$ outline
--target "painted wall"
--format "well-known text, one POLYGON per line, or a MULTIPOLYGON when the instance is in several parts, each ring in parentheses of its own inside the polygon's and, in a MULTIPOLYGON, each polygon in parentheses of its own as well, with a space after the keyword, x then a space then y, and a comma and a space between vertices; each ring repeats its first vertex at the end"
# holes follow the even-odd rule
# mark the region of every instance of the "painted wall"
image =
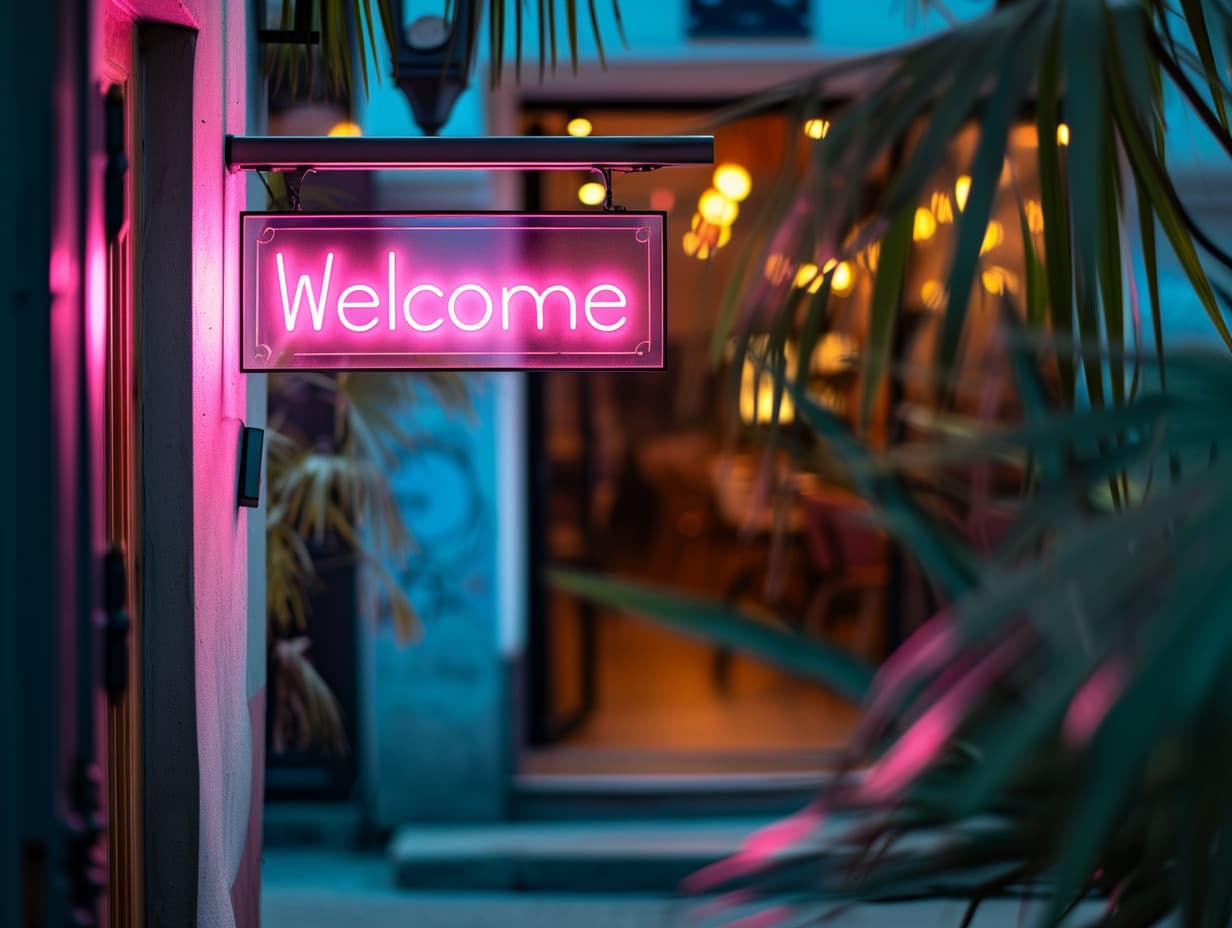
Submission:
MULTIPOLYGON (((251 521, 262 522, 262 513, 235 506, 239 428, 247 415, 246 386, 238 361, 238 214, 247 200, 247 178, 226 173, 222 160, 224 135, 245 132, 251 88, 249 3, 244 0, 140 0, 136 2, 99 0, 100 35, 110 29, 129 29, 137 22, 167 23, 195 29, 195 67, 192 85, 192 158, 183 163, 148 165, 152 182, 191 188, 191 247, 179 258, 191 279, 190 301, 159 299, 159 293, 142 293, 144 312, 174 314, 190 343, 190 365, 157 370, 162 383, 186 388, 191 397, 191 423, 169 423, 188 432, 189 462, 176 472, 176 459, 144 461, 145 499, 157 506, 159 481, 192 486, 192 513, 179 513, 183 530, 191 530, 190 575, 180 579, 192 594, 195 681, 187 704, 195 709, 196 751, 150 758, 149 764, 193 763, 198 788, 196 841, 170 852, 186 854, 196 878, 196 893, 174 886, 152 886, 161 903, 150 912, 151 925, 256 926, 258 909, 261 772, 264 683, 263 610, 250 609, 248 542, 251 521), (250 635, 250 615, 260 612, 262 624, 250 635)), ((146 713, 179 711, 174 695, 158 693, 146 701, 146 713)), ((151 796, 148 816, 175 798, 151 796)), ((96 51, 94 76, 85 93, 102 83, 96 51)), ((148 861, 176 870, 173 860, 148 861)))
POLYGON ((249 89, 249 4, 242 0, 219 3, 196 0, 188 6, 199 29, 194 108, 196 128, 192 174, 194 194, 194 296, 191 314, 193 349, 193 454, 197 707, 200 816, 197 923, 202 926, 256 926, 258 918, 259 866, 259 804, 264 737, 263 638, 249 635, 248 522, 262 520, 262 512, 235 507, 238 435, 247 411, 244 375, 239 373, 239 318, 238 213, 246 205, 247 179, 226 173, 222 160, 224 135, 245 133, 249 89))
POLYGON ((42 910, 47 924, 64 923, 68 916, 61 869, 66 831, 62 773, 75 744, 63 710, 74 703, 75 677, 70 660, 78 608, 61 590, 73 588, 80 572, 75 525, 66 538, 60 531, 65 477, 76 483, 78 462, 76 437, 66 448, 54 430, 53 382, 70 391, 77 383, 83 266, 78 227, 75 87, 81 83, 82 58, 69 52, 79 38, 65 0, 8 9, 8 22, 0 37, 0 75, 6 87, 23 87, 0 100, 0 119, 5 126, 21 127, 21 144, 0 146, 0 436, 0 541, 0 925, 24 924, 27 909, 42 910))
POLYGON ((418 549, 405 563, 385 563, 418 612, 422 633, 417 642, 399 642, 385 613, 378 608, 364 625, 367 672, 362 675, 371 712, 367 782, 372 822, 385 827, 425 820, 493 820, 503 816, 508 771, 504 737, 508 721, 500 652, 499 514, 496 499, 505 458, 498 441, 501 376, 469 375, 465 378, 472 408, 469 414, 444 410, 425 389, 402 415, 402 426, 414 439, 414 449, 399 460, 390 475, 393 491, 418 549))

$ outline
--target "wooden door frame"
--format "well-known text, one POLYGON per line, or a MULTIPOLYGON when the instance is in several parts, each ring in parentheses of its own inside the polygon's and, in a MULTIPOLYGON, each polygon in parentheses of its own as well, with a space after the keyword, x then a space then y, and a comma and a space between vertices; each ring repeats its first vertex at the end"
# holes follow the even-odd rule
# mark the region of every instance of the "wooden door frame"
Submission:
MULTIPOLYGON (((815 45, 785 53, 725 55, 710 53, 682 59, 675 48, 661 56, 644 56, 609 60, 604 68, 593 62, 582 62, 578 73, 544 83, 517 83, 507 77, 487 95, 484 127, 489 136, 521 135, 521 118, 526 108, 575 106, 582 112, 588 107, 644 105, 648 108, 677 104, 718 107, 775 86, 799 80, 844 60, 859 61, 864 55, 834 56, 815 45)), ((520 614, 502 646, 502 656, 508 661, 507 684, 511 691, 509 703, 525 714, 530 702, 524 673, 529 663, 533 564, 519 556, 513 568, 501 570, 506 602, 517 603, 520 614)), ((501 447, 524 448, 530 415, 526 375, 506 375, 515 379, 502 393, 497 420, 501 447)), ((502 468, 502 476, 515 487, 500 497, 519 525, 508 527, 512 550, 522 551, 534 517, 529 510, 529 451, 524 452, 517 467, 502 468)), ((489 184, 486 193, 472 195, 490 204, 487 208, 514 210, 521 208, 521 175, 515 172, 496 172, 492 178, 474 181, 489 184)), ((837 98, 855 96, 870 80, 871 71, 854 69, 826 82, 826 96, 837 98)), ((510 718, 511 768, 516 774, 520 757, 529 750, 525 718, 510 718)), ((489 64, 477 84, 491 87, 489 64)))
POLYGON ((127 593, 126 610, 130 621, 127 689, 109 702, 106 715, 106 771, 108 822, 108 906, 110 926, 144 926, 144 859, 142 842, 141 703, 141 555, 138 475, 142 471, 137 446, 139 404, 134 362, 139 348, 135 340, 133 252, 138 243, 139 225, 132 221, 136 190, 143 170, 136 156, 138 132, 133 94, 133 26, 123 21, 104 31, 101 65, 108 92, 115 87, 123 97, 124 149, 130 162, 124 180, 125 224, 107 244, 107 321, 105 399, 104 524, 107 544, 123 558, 127 593))

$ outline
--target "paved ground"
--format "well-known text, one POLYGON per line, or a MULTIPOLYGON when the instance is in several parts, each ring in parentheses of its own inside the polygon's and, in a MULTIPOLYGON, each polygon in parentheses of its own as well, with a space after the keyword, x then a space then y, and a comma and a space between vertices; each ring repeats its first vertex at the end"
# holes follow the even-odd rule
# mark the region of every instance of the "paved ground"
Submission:
MULTIPOLYGON (((689 911, 677 900, 636 896, 405 892, 392 888, 391 867, 382 855, 348 856, 331 851, 268 850, 264 858, 263 928, 574 928, 665 928, 700 924, 689 919, 689 911)), ((837 928, 959 928, 964 906, 951 901, 898 906, 867 907, 843 913, 826 923, 837 928)), ((974 923, 974 928, 1017 928, 1022 914, 1016 902, 986 906, 974 923)))

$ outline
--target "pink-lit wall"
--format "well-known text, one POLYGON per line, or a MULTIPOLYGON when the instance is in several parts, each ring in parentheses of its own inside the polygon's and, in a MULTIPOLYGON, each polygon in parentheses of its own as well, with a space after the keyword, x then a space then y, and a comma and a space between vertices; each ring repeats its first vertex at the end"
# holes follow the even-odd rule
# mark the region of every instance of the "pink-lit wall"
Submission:
MULTIPOLYGON (((191 539, 191 575, 195 674, 194 689, 198 807, 196 924, 213 928, 255 928, 258 915, 264 680, 264 652, 260 635, 250 643, 249 617, 263 614, 249 602, 247 520, 263 518, 265 511, 236 508, 238 433, 246 413, 246 387, 239 363, 238 254, 239 212, 245 207, 246 179, 226 172, 223 163, 223 136, 245 133, 250 85, 249 2, 240 0, 94 0, 99 17, 94 54, 96 89, 110 80, 103 67, 102 35, 141 22, 161 22, 196 29, 192 106, 192 154, 184 163, 144 165, 152 184, 191 186, 191 249, 180 257, 191 277, 191 305, 142 292, 141 312, 174 314, 190 340, 191 362, 187 369, 158 369, 159 379, 187 386, 191 399, 191 464, 147 459, 142 463, 143 498, 157 506, 159 482, 192 484, 191 539)), ((91 227, 87 253, 100 254, 103 247, 97 224, 91 227)), ((96 317, 102 295, 91 286, 87 319, 96 317)), ((150 797, 146 816, 161 814, 157 797, 150 797)), ((146 700, 147 713, 159 711, 160 699, 146 700)))

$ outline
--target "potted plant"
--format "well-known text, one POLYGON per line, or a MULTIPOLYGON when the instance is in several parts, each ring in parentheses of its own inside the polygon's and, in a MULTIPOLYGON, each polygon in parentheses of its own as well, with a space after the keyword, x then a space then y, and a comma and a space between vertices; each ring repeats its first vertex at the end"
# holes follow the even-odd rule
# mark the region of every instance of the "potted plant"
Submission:
POLYGON ((930 578, 944 605, 875 671, 824 643, 755 625, 731 608, 596 576, 559 572, 561 587, 768 656, 864 700, 865 713, 830 784, 808 810, 751 838, 742 852, 695 876, 689 889, 725 893, 705 913, 746 925, 811 924, 839 901, 962 896, 972 902, 1007 892, 1036 894, 1038 924, 1057 924, 1085 899, 1084 918, 1110 925, 1150 925, 1173 914, 1189 925, 1225 925, 1232 914, 1232 760, 1227 737, 1232 671, 1230 556, 1223 536, 1232 511, 1226 404, 1232 366, 1225 349, 1172 347, 1160 283, 1160 252, 1169 248, 1219 342, 1232 347, 1218 274, 1232 268, 1229 256, 1192 216, 1169 171, 1164 88, 1176 93, 1225 154, 1232 154, 1227 108, 1230 8, 1221 3, 1107 3, 1102 0, 1016 0, 906 48, 831 67, 730 109, 721 119, 779 108, 798 117, 817 113, 832 82, 855 66, 870 74, 869 87, 838 112, 804 172, 788 176, 766 225, 772 231, 804 203, 812 220, 750 242, 746 269, 716 321, 715 356, 735 339, 738 359, 763 337, 753 360, 775 376, 776 408, 787 396, 813 436, 803 452, 827 451, 930 578), (879 249, 861 383, 864 410, 895 370, 894 333, 906 323, 918 210, 936 210, 935 184, 961 132, 975 132, 949 207, 955 230, 938 303, 917 437, 876 452, 814 397, 786 351, 807 359, 825 330, 832 298, 828 279, 815 293, 767 287, 754 273, 771 247, 800 264, 845 261, 875 242, 879 249), (996 341, 979 343, 1002 357, 1009 399, 992 419, 954 401, 973 366, 973 319, 991 313, 996 341), (1012 514, 998 537, 976 539, 922 492, 955 471, 963 476, 965 513, 996 502, 1012 514), (1021 220, 1019 285, 989 287, 987 245, 994 207, 1009 201, 1021 220), (1030 184, 1007 159, 1016 125, 1034 134, 1030 184), (871 207, 854 196, 867 172, 892 153, 888 177, 871 207), (983 489, 993 466, 1008 467, 1020 477, 1012 497, 992 501, 983 489))

